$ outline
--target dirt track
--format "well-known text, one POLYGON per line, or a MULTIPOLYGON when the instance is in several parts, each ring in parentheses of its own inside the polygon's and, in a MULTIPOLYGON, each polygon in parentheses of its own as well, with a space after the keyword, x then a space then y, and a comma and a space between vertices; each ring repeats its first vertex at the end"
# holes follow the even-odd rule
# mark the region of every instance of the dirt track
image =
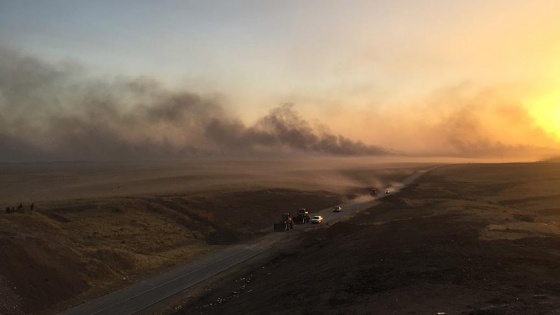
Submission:
POLYGON ((285 251, 273 260, 245 273, 220 282, 200 298, 185 305, 177 314, 217 314, 230 313, 259 314, 265 313, 286 314, 560 314, 560 238, 557 232, 560 225, 560 164, 504 164, 451 166, 436 170, 417 184, 357 217, 351 223, 339 223, 329 228, 306 234, 300 245, 285 251))
MULTIPOLYGON (((329 228, 307 234, 277 257, 248 271, 221 280, 197 297, 192 296, 180 313, 247 313, 344 314, 348 313, 427 314, 442 312, 449 314, 555 314, 559 295, 560 223, 560 163, 529 164, 477 164, 449 166, 436 169, 419 183, 355 218, 353 222, 337 224, 329 228)), ((363 167, 341 170, 316 170, 295 176, 312 180, 327 174, 345 177, 338 195, 321 190, 291 189, 273 189, 279 182, 271 182, 262 190, 242 190, 243 186, 227 191, 200 192, 195 194, 143 195, 46 202, 39 202, 35 211, 0 215, 0 233, 2 265, 0 272, 0 314, 52 313, 166 270, 175 265, 222 246, 255 235, 255 231, 268 227, 282 210, 305 205, 312 210, 336 204, 344 197, 353 197, 358 190, 372 185, 374 176, 386 183, 409 176, 415 167, 407 166, 386 170, 363 167)))
POLYGON ((0 314, 52 314, 166 271, 228 245, 263 234, 281 213, 305 207, 313 211, 338 204, 345 198, 354 196, 357 190, 404 177, 423 165, 359 165, 354 161, 321 164, 317 160, 306 164, 278 161, 272 171, 269 163, 215 161, 201 163, 187 162, 165 168, 164 164, 127 168, 121 171, 113 165, 104 166, 100 171, 98 165, 88 166, 56 165, 10 165, 0 168, 0 176, 8 180, 1 185, 9 186, 10 190, 0 192, 0 202, 4 207, 19 203, 17 196, 26 196, 28 191, 49 195, 52 200, 36 200, 34 210, 30 212, 29 201, 23 200, 24 210, 0 214, 0 314), (165 194, 154 194, 154 191, 167 191, 168 187, 159 185, 163 181, 176 188, 165 194), (236 176, 247 171, 251 180, 236 176), (69 196, 81 196, 81 199, 67 199, 69 196), (114 192, 115 185, 120 185, 121 190, 114 192), (137 186, 137 178, 143 178, 137 186))
POLYGON ((0 293, 2 298, 0 305, 0 314, 28 314, 51 309, 46 313, 55 313, 72 305, 80 304, 96 296, 104 294, 164 271, 178 264, 183 264, 209 252, 221 249, 225 245, 258 235, 263 228, 276 219, 282 208, 291 209, 294 203, 305 204, 312 208, 323 208, 339 202, 339 196, 321 191, 305 192, 286 190, 268 190, 191 196, 156 196, 115 199, 76 201, 70 206, 55 206, 31 212, 4 214, 0 217, 0 257, 4 266, 0 269, 0 293))

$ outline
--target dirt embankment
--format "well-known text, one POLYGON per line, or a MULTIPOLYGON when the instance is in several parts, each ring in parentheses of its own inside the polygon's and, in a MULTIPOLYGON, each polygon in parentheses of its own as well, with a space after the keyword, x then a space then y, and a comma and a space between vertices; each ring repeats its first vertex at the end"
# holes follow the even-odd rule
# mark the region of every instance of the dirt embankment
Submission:
POLYGON ((396 196, 391 196, 349 222, 341 223, 304 235, 300 245, 285 249, 281 255, 248 273, 224 280, 197 299, 186 304, 175 314, 215 314, 232 313, 255 314, 543 314, 557 314, 560 303, 560 232, 560 164, 542 164, 462 165, 437 169, 417 183, 396 196))
POLYGON ((312 211, 331 206, 340 202, 338 195, 322 191, 303 191, 273 189, 257 191, 201 193, 197 194, 114 198, 78 200, 37 204, 33 211, 0 214, 0 314, 52 313, 83 302, 95 296, 126 285, 180 263, 184 263, 200 255, 238 241, 259 235, 263 229, 269 230, 273 222, 279 218, 282 212, 294 211, 300 207, 306 207, 312 211))

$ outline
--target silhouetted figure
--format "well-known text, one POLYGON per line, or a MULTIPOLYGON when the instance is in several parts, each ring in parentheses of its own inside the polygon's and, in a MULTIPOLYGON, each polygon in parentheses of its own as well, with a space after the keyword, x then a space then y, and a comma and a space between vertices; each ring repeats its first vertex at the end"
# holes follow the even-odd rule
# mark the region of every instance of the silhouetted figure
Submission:
POLYGON ((23 211, 23 207, 22 203, 20 203, 17 208, 18 211, 23 211))
POLYGON ((33 202, 30 206, 30 211, 33 211, 34 207, 34 203, 33 202))
POLYGON ((5 212, 7 213, 11 213, 10 207, 6 207, 5 212))

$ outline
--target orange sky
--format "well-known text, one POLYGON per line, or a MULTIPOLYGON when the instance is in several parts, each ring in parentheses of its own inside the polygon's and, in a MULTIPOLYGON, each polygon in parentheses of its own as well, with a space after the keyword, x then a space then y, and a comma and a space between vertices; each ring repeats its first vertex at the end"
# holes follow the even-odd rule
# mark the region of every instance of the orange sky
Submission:
MULTIPOLYGON (((0 44, 52 65, 80 69, 82 76, 113 82, 120 79, 135 80, 139 77, 157 82, 167 90, 188 91, 218 101, 228 113, 250 126, 280 104, 293 103, 296 111, 316 128, 403 152, 430 154, 478 154, 505 151, 512 152, 560 148, 560 2, 550 0, 396 1, 382 0, 318 1, 231 1, 226 4, 212 1, 168 1, 161 3, 139 0, 133 4, 102 1, 69 4, 65 1, 31 1, 6 3, 0 11, 0 44)), ((157 141, 186 142, 185 137, 171 126, 151 126, 158 132, 157 141)), ((120 108, 135 105, 119 104, 120 108)))

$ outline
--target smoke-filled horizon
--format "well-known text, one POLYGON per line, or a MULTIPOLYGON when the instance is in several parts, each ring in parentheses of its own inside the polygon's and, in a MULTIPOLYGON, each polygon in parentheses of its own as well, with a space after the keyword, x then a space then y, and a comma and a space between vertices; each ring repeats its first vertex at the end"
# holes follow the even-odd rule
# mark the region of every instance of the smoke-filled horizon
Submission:
POLYGON ((75 63, 51 64, 4 47, 0 47, 0 161, 99 160, 137 160, 190 158, 188 157, 325 155, 336 156, 374 156, 395 154, 469 157, 508 156, 544 156, 553 154, 554 139, 536 126, 527 112, 516 103, 503 103, 496 91, 481 91, 467 87, 448 88, 435 93, 422 104, 415 104, 409 108, 367 115, 373 139, 384 139, 381 144, 372 144, 333 132, 326 123, 315 118, 307 119, 297 112, 297 105, 280 102, 261 117, 249 124, 227 107, 223 97, 205 95, 184 89, 171 89, 156 80, 148 78, 96 77, 89 75, 87 69, 75 63))
POLYGON ((120 78, 109 80, 87 78, 77 65, 51 65, 8 49, 0 49, 0 160, 109 160, 183 158, 197 156, 253 156, 279 154, 317 154, 351 156, 360 155, 388 155, 390 150, 350 139, 330 132, 325 125, 314 126, 299 115, 292 104, 283 104, 275 107, 251 125, 247 125, 226 110, 217 97, 207 97, 187 90, 171 91, 155 81, 147 78, 130 79, 120 78))
POLYGON ((560 118, 559 61, 560 2, 544 0, 444 1, 409 0, 405 3, 386 0, 260 1, 233 0, 228 2, 180 0, 120 2, 100 0, 92 2, 44 1, 0 1, 0 143, 3 147, 0 160, 72 160, 157 159, 199 156, 289 156, 309 155, 354 156, 398 154, 420 156, 538 158, 557 155, 560 150, 560 118))
POLYGON ((120 2, 108 1, 82 2, 5 1, 0 4, 0 143, 3 147, 0 160, 92 160, 181 158, 195 156, 332 155, 339 156, 392 154, 467 157, 543 157, 557 155, 560 147, 560 92, 558 86, 559 61, 560 2, 508 0, 459 2, 410 0, 404 3, 386 0, 312 1, 231 1, 226 4, 213 1, 120 2))

